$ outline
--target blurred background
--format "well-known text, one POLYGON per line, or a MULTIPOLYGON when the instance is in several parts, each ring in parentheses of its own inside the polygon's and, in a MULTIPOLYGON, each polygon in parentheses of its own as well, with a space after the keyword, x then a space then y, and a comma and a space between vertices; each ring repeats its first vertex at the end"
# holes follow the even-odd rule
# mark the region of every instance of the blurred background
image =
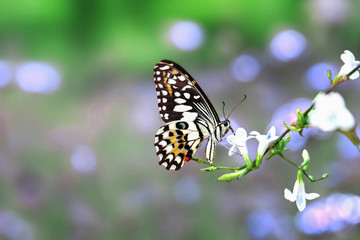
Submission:
MULTIPOLYGON (((260 169, 237 181, 226 183, 215 181, 223 172, 203 173, 198 170, 203 167, 195 162, 187 163, 179 172, 167 171, 159 164, 153 145, 155 132, 163 124, 159 117, 152 70, 155 64, 162 59, 170 59, 182 65, 200 84, 222 117, 222 101, 226 102, 226 113, 247 94, 247 98, 231 116, 233 128, 243 127, 248 131, 255 130, 265 134, 271 124, 277 126, 277 134, 282 134, 282 121, 293 122, 297 108, 307 109, 317 92, 329 86, 326 70, 331 69, 335 75, 342 65, 340 54, 348 48, 360 59, 360 1, 340 0, 269 1, 265 0, 183 1, 147 1, 107 0, 71 1, 19 0, 0 2, 0 239, 42 240, 53 239, 265 239, 357 239, 360 233, 360 167, 359 154, 349 140, 337 133, 326 134, 312 130, 306 130, 304 139, 294 134, 287 157, 300 164, 302 148, 307 148, 312 159, 309 173, 317 178, 327 171, 331 175, 324 181, 311 184, 305 180, 307 192, 318 192, 322 197, 309 202, 305 211, 299 214, 296 205, 283 198, 284 188, 292 189, 296 178, 296 169, 277 157, 263 163, 260 169)), ((360 79, 344 83, 337 89, 344 97, 348 107, 359 121, 360 117, 359 97, 360 83, 360 79)), ((243 164, 240 156, 228 157, 227 141, 217 145, 216 164, 232 166, 243 164)), ((256 153, 257 141, 249 141, 249 151, 253 157, 256 153)), ((203 147, 196 156, 204 158, 203 147)))

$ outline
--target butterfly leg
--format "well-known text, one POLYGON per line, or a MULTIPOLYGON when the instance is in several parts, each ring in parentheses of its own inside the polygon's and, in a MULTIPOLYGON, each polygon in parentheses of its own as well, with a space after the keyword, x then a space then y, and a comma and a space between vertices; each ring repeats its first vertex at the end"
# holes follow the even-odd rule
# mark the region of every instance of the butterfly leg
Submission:
POLYGON ((215 155, 215 151, 216 141, 215 141, 210 137, 208 140, 205 151, 206 158, 209 163, 213 163, 213 162, 215 155))

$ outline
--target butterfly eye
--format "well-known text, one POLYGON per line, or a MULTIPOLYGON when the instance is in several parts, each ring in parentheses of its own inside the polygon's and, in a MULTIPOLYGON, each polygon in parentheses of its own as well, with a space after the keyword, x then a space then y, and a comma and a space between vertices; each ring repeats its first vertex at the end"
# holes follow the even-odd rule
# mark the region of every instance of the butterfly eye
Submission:
POLYGON ((176 122, 176 127, 179 129, 187 129, 188 127, 188 123, 184 122, 178 122, 177 124, 176 122))
POLYGON ((224 123, 225 128, 226 127, 230 126, 229 125, 229 124, 226 120, 224 123))

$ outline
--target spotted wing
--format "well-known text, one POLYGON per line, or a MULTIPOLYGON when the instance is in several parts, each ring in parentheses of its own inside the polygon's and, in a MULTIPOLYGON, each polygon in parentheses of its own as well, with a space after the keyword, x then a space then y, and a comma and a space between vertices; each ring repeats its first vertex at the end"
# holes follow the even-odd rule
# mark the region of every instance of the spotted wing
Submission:
POLYGON ((155 136, 155 146, 156 152, 160 159, 159 164, 163 165, 167 170, 179 170, 184 164, 186 162, 190 160, 200 146, 203 140, 209 137, 209 132, 206 128, 193 122, 177 121, 173 121, 175 122, 170 122, 159 128, 159 129, 155 136))
POLYGON ((194 79, 180 65, 168 60, 163 60, 157 64, 154 69, 154 83, 155 81, 160 116, 164 122, 179 121, 177 120, 188 121, 196 121, 208 127, 210 126, 216 126, 220 120, 213 106, 203 91, 194 79))

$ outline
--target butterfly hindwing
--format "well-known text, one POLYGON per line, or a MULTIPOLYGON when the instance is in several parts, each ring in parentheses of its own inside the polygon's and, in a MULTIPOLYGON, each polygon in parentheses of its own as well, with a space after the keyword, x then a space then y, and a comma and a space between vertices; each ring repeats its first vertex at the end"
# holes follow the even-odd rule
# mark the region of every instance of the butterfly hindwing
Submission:
POLYGON ((197 150, 204 139, 204 137, 208 137, 208 133, 206 129, 200 128, 193 122, 178 121, 174 121, 166 124, 159 129, 155 136, 155 146, 156 152, 160 159, 159 163, 169 170, 177 170, 182 167, 184 163, 191 159, 197 150))

